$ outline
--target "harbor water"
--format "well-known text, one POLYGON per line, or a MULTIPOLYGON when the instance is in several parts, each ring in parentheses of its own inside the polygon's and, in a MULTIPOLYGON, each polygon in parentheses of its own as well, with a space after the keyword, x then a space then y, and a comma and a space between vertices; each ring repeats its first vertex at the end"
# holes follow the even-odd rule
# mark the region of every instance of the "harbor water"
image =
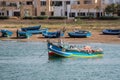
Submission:
MULTIPOLYGON (((120 80, 120 44, 106 43, 87 43, 88 46, 89 45, 95 48, 102 48, 104 51, 104 56, 101 58, 88 58, 90 59, 82 58, 50 58, 48 57, 47 44, 46 42, 26 42, 8 41, 0 41, 0 80, 120 80)), ((80 43, 76 45, 80 47, 87 45, 84 43, 80 43)))

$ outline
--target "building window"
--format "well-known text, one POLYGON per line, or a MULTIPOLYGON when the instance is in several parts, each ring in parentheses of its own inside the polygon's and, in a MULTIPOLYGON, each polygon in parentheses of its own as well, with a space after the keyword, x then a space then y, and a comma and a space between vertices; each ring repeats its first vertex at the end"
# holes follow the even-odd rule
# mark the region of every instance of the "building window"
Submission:
POLYGON ((75 17, 75 13, 73 12, 71 13, 69 13, 69 17, 75 17))
POLYGON ((41 6, 46 6, 46 1, 41 1, 40 4, 41 2, 41 6))
POLYGON ((4 13, 1 14, 4 16, 4 13))
POLYGON ((67 16, 67 11, 65 11, 65 16, 67 16))
POLYGON ((9 6, 17 6, 17 4, 15 3, 10 3, 9 6))
POLYGON ((78 12, 77 15, 80 16, 85 16, 85 13, 83 12, 78 12))
POLYGON ((15 16, 19 17, 20 16, 20 12, 18 11, 16 11, 12 14, 15 16))
POLYGON ((6 2, 4 1, 2 1, 0 5, 5 6, 6 6, 6 2))
POLYGON ((45 15, 45 12, 41 12, 41 15, 45 15))
POLYGON ((66 5, 69 5, 70 3, 70 1, 66 1, 66 5))
POLYGON ((52 4, 50 5, 55 6, 62 6, 62 1, 52 1, 52 4))
POLYGON ((80 1, 77 1, 77 4, 80 4, 80 1))
POLYGON ((28 5, 32 5, 32 1, 27 1, 26 4, 28 5))
POLYGON ((7 9, 7 16, 9 16, 9 11, 7 9))
POLYGON ((25 9, 24 12, 24 16, 30 16, 30 10, 29 9, 25 9))
POLYGON ((0 16, 4 16, 4 12, 0 12, 0 16))
POLYGON ((81 16, 80 13, 77 13, 78 16, 81 16))
POLYGON ((92 0, 84 0, 84 4, 92 4, 92 0))
POLYGON ((89 16, 94 16, 94 13, 90 12, 86 14, 89 16))
POLYGON ((25 3, 23 2, 19 2, 19 5, 25 5, 25 3))
POLYGON ((102 0, 102 4, 105 4, 105 0, 102 0))
POLYGON ((51 16, 54 16, 54 12, 51 12, 51 16))

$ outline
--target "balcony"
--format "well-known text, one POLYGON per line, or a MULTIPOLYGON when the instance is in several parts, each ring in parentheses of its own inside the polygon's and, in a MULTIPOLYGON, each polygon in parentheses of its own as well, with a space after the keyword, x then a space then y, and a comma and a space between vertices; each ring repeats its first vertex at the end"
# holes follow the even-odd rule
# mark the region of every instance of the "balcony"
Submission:
POLYGON ((82 9, 94 8, 99 5, 95 3, 87 0, 84 0, 86 1, 77 2, 77 1, 73 3, 75 4, 71 4, 71 8, 75 9, 84 8, 82 9))
POLYGON ((22 8, 32 8, 34 6, 32 5, 28 5, 24 3, 15 2, 17 3, 13 2, 4 2, 4 5, 3 2, 0 2, 0 7, 1 11, 4 7, 5 10, 12 10, 19 9, 22 4, 22 8))
POLYGON ((17 7, 5 6, 0 6, 0 10, 13 10, 17 9, 17 7))

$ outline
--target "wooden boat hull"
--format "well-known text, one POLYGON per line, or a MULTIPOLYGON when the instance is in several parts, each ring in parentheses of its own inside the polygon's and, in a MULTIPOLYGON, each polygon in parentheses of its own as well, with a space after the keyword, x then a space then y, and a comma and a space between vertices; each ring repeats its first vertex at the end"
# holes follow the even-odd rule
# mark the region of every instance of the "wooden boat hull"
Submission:
POLYGON ((91 32, 87 31, 81 31, 79 32, 69 32, 68 35, 73 38, 83 38, 90 37, 92 35, 91 32))
POLYGON ((47 27, 46 29, 34 30, 28 30, 27 32, 31 33, 32 34, 42 34, 43 32, 47 32, 48 31, 47 27))
POLYGON ((17 31, 16 33, 18 38, 29 38, 33 35, 31 33, 23 31, 17 31))
POLYGON ((120 34, 120 29, 105 29, 101 32, 103 32, 103 34, 113 35, 117 35, 120 34))
POLYGON ((2 36, 3 37, 8 37, 12 36, 13 32, 12 32, 8 30, 1 30, 2 36))
POLYGON ((103 56, 103 52, 101 51, 97 52, 93 52, 89 53, 84 51, 80 51, 68 50, 64 50, 64 48, 51 44, 53 43, 48 43, 48 53, 49 57, 57 56, 62 57, 74 57, 87 58, 91 58, 102 57, 103 56))
POLYGON ((41 27, 41 25, 37 26, 27 27, 21 28, 22 31, 35 30, 39 30, 41 27))
POLYGON ((21 28, 22 31, 28 32, 32 34, 42 34, 43 32, 47 32, 49 30, 46 28, 41 28, 41 24, 40 26, 36 26, 30 27, 21 28))
POLYGON ((57 32, 49 32, 43 33, 43 36, 46 38, 58 38, 65 35, 64 34, 64 33, 59 32, 55 31, 57 32))

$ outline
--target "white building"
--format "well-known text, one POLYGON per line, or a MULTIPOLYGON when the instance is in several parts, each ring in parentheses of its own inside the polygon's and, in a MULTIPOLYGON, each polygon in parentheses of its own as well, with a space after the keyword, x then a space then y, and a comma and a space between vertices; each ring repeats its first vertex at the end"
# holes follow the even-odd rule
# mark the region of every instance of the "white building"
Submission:
POLYGON ((101 0, 37 0, 37 6, 38 4, 37 9, 37 16, 43 15, 54 16, 68 16, 66 17, 71 18, 77 16, 95 16, 93 17, 101 16, 102 14, 102 9, 100 9, 101 7, 101 0))

